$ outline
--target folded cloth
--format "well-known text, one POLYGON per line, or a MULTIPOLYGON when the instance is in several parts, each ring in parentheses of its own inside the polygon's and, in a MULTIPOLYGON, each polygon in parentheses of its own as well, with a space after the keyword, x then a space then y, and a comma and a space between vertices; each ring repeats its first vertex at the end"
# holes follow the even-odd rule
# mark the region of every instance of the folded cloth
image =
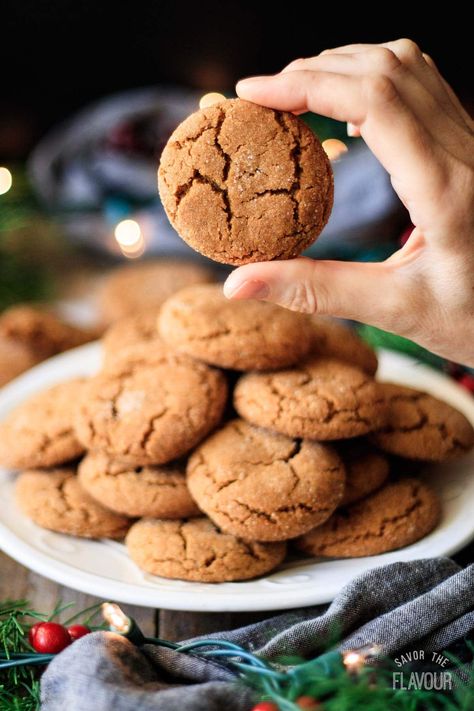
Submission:
MULTIPOLYGON (((215 639, 227 639, 272 662, 285 655, 313 658, 331 647, 343 651, 370 643, 380 645, 383 654, 391 656, 408 649, 422 649, 426 652, 441 651, 474 631, 474 564, 463 569, 447 557, 392 564, 364 572, 346 585, 331 604, 294 610, 240 629, 211 635, 215 639)), ((255 701, 252 692, 244 686, 230 670, 215 662, 154 645, 146 645, 138 649, 125 639, 113 633, 99 632, 84 637, 67 648, 52 661, 43 676, 41 686, 42 711, 137 711, 220 711, 226 707, 238 711, 249 711, 255 701)))

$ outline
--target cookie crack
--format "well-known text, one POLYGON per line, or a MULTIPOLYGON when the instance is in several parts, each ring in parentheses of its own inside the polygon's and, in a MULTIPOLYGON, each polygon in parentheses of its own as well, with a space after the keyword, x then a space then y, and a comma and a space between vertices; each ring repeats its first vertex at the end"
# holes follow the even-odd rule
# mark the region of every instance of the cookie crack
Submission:
MULTIPOLYGON (((404 512, 395 516, 386 516, 381 519, 380 528, 378 532, 365 532, 357 535, 351 534, 338 537, 330 543, 318 545, 318 550, 323 551, 335 544, 339 544, 348 541, 352 542, 359 541, 382 538, 385 534, 388 525, 392 525, 404 520, 417 510, 421 508, 423 503, 419 495, 419 487, 414 487, 412 494, 414 500, 412 504, 406 508, 404 512)), ((337 532, 337 522, 335 526, 332 530, 333 533, 337 532)), ((341 516, 341 512, 337 515, 341 516)))

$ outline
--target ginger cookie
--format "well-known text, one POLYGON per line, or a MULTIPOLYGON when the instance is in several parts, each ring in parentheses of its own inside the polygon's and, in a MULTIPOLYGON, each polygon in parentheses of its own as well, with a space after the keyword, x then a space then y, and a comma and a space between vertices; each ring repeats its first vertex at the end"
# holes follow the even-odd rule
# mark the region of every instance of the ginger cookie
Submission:
POLYGON ((350 328, 337 319, 319 316, 310 316, 313 326, 314 342, 312 352, 316 356, 336 358, 358 367, 370 375, 374 375, 377 371, 378 363, 377 357, 373 349, 363 339, 359 337, 354 329, 350 328))
POLYGON ((230 301, 225 298, 220 285, 195 285, 187 288, 170 297, 162 307, 159 319, 159 328, 162 339, 176 350, 208 363, 225 368, 241 370, 263 370, 281 368, 295 363, 308 353, 312 343, 312 328, 310 320, 306 315, 293 312, 273 304, 254 300, 244 301, 230 301))
POLYGON ((345 506, 361 499, 381 487, 385 482, 389 473, 389 463, 386 457, 369 444, 365 439, 355 439, 337 443, 336 449, 346 468, 346 487, 340 506, 345 506))
POLYGON ((127 549, 132 560, 142 569, 151 574, 169 578, 200 582, 214 583, 252 579, 270 572, 283 561, 286 551, 286 543, 262 543, 245 541, 220 531, 209 519, 203 517, 190 520, 170 521, 154 519, 143 519, 132 526, 126 538, 127 549))
POLYGON ((124 537, 131 523, 130 519, 110 511, 98 503, 82 489, 73 468, 61 468, 47 471, 35 470, 26 471, 19 475, 16 484, 16 496, 18 503, 24 514, 40 526, 58 532, 88 538, 105 538, 120 539, 124 537))
POLYGON ((195 446, 219 423, 226 403, 227 385, 223 373, 182 355, 176 355, 163 348, 150 349, 147 344, 139 344, 128 348, 122 360, 118 360, 113 367, 100 373, 88 382, 78 407, 75 420, 77 437, 87 449, 100 451, 134 466, 167 463, 182 456, 195 446))
POLYGON ((388 383, 381 383, 382 392, 388 403, 388 420, 384 427, 372 435, 373 442, 381 449, 389 453, 412 459, 431 461, 443 461, 463 455, 474 446, 474 430, 471 424, 463 414, 450 405, 426 393, 404 386, 388 383))
POLYGON ((250 373, 239 378, 234 393, 234 405, 239 415, 253 424, 271 429, 289 436, 321 440, 335 440, 363 435, 384 425, 386 412, 385 400, 378 384, 367 373, 340 360, 312 357, 293 368, 271 373, 250 373))
POLYGON ((35 362, 39 362, 56 354, 84 344, 96 338, 97 333, 91 329, 83 329, 72 325, 65 322, 53 313, 42 308, 24 304, 9 308, 0 315, 0 342, 5 340, 21 345, 31 353, 35 362))
POLYGON ((326 520, 340 503, 344 492, 345 473, 343 464, 333 449, 320 443, 296 440, 255 427, 241 420, 233 420, 206 440, 190 457, 187 469, 189 491, 199 506, 222 530, 248 540, 272 541, 285 540, 299 535, 326 520))
POLYGON ((77 379, 58 384, 42 392, 35 394, 15 408, 0 424, 0 465, 16 469, 54 466, 74 459, 84 452, 84 448, 75 435, 73 424, 74 405, 82 393, 86 380, 77 379))
POLYGON ((200 511, 188 492, 184 465, 131 467, 100 452, 91 452, 80 463, 78 471, 79 482, 85 491, 104 506, 114 511, 130 517, 153 517, 167 519, 185 518, 200 515, 200 511))
POLYGON ((421 539, 433 530, 440 520, 441 508, 438 496, 425 484, 415 479, 403 479, 397 482, 389 484, 361 501, 337 512, 321 526, 304 535, 296 541, 297 548, 313 556, 334 557, 358 557, 375 555, 407 546, 421 539))
POLYGON ((267 108, 238 99, 224 101, 190 115, 172 134, 162 154, 158 176, 160 196, 170 221, 180 235, 193 249, 218 262, 236 265, 259 261, 296 257, 315 241, 329 218, 333 201, 333 176, 330 163, 318 139, 302 120, 292 114, 267 108))
POLYGON ((159 308, 153 307, 118 320, 109 327, 103 337, 102 342, 104 354, 104 366, 107 367, 115 362, 125 348, 143 343, 153 344, 160 341, 157 323, 159 308))
POLYGON ((129 265, 115 269, 107 278, 100 294, 99 306, 103 322, 112 323, 117 320, 150 308, 159 308, 164 301, 175 292, 188 285, 213 281, 212 272, 204 266, 193 262, 165 259, 129 265))
POLYGON ((11 381, 19 375, 37 364, 38 360, 30 348, 21 343, 16 342, 15 340, 4 338, 0 336, 0 387, 11 381))

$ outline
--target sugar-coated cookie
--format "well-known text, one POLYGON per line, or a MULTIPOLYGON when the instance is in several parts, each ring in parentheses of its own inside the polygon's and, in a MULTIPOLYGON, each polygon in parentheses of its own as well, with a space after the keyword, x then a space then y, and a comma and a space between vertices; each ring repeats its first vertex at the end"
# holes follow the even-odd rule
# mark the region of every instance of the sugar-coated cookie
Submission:
POLYGON ((105 538, 120 539, 124 537, 131 523, 130 519, 112 512, 99 504, 82 489, 73 468, 63 468, 48 470, 28 470, 19 475, 16 484, 16 496, 18 503, 24 514, 30 518, 39 526, 58 532, 88 538, 105 538))
POLYGON ((385 424, 386 409, 385 400, 378 384, 367 373, 341 360, 312 357, 292 368, 270 373, 249 373, 242 376, 236 386, 234 393, 234 406, 241 417, 256 425, 269 428, 292 437, 303 437, 319 440, 334 440, 355 437, 380 428, 385 424))
POLYGON ((130 264, 116 269, 107 277, 100 296, 99 306, 102 318, 105 323, 111 323, 117 320, 144 310, 160 306, 171 294, 188 285, 213 281, 212 272, 206 267, 193 262, 181 260, 164 259, 130 264))
POLYGON ((130 347, 122 360, 90 380, 78 405, 75 420, 77 438, 88 450, 98 450, 134 466, 167 463, 182 456, 200 442, 220 421, 227 399, 227 383, 221 372, 182 355, 175 355, 164 349, 152 349, 145 343, 130 347))
POLYGON ((91 452, 81 462, 78 469, 79 481, 84 490, 100 503, 109 509, 130 517, 153 517, 167 519, 185 518, 200 515, 200 511, 188 491, 184 465, 131 467, 100 452, 91 452))
POLYGON ((319 316, 310 316, 313 326, 313 336, 314 340, 312 353, 318 356, 336 358, 347 362, 361 369, 371 375, 376 373, 378 365, 377 355, 370 345, 360 338, 354 329, 347 326, 337 319, 319 316))
POLYGON ((384 427, 372 435, 373 442, 381 449, 389 453, 412 459, 431 461, 443 461, 463 455, 474 446, 474 428, 463 414, 450 405, 426 393, 404 386, 382 382, 381 387, 388 404, 388 420, 384 427))
POLYGON ((96 338, 98 333, 90 329, 85 329, 74 326, 65 322, 55 314, 43 308, 27 304, 21 304, 9 308, 0 315, 0 344, 3 340, 12 341, 23 346, 29 350, 37 363, 56 354, 84 344, 96 338))
POLYGON ((346 468, 346 488, 340 506, 345 506, 363 498, 377 489, 385 483, 389 473, 389 463, 387 457, 377 450, 365 438, 336 442, 336 449, 346 468))
POLYGON ((212 583, 251 579, 267 573, 279 565, 285 556, 286 548, 285 543, 262 543, 245 541, 220 531, 209 519, 201 517, 187 521, 167 521, 155 519, 143 519, 132 526, 126 538, 126 544, 130 556, 139 567, 151 574, 169 578, 212 583))
POLYGON ((74 459, 83 453, 84 447, 77 439, 73 425, 74 405, 80 397, 86 381, 82 379, 76 379, 58 384, 29 398, 15 408, 10 413, 0 424, 0 465, 17 469, 55 466, 74 459))
POLYGON ((161 340, 158 331, 158 321, 159 308, 153 307, 151 308, 142 310, 135 314, 120 319, 112 324, 105 333, 102 339, 104 367, 108 367, 121 357, 122 352, 131 346, 136 346, 137 344, 148 343, 151 348, 161 340))
POLYGON ((344 466, 335 451, 328 446, 314 442, 296 440, 252 426, 242 420, 233 420, 211 436, 193 452, 189 460, 187 470, 189 490, 200 508, 223 530, 249 540, 271 541, 288 539, 299 535, 326 520, 340 503, 344 491, 345 475, 344 466))
POLYGON ((297 540, 296 545, 299 549, 311 555, 327 557, 358 557, 375 555, 397 549, 411 544, 422 538, 432 531, 439 522, 441 511, 440 502, 437 495, 425 484, 415 479, 403 479, 397 482, 389 484, 362 500, 337 512, 321 526, 314 529, 297 540))
POLYGON ((290 113, 278 111, 233 98, 192 114, 173 132, 162 154, 158 178, 160 195, 169 219, 182 238, 194 249, 216 261, 235 265, 258 261, 292 258, 300 254, 318 237, 329 217, 333 201, 333 177, 330 163, 318 139, 302 120, 290 113))
POLYGON ((308 353, 312 344, 312 326, 308 316, 290 311, 274 304, 258 301, 228 301, 223 294, 221 285, 195 285, 178 292, 167 300, 160 311, 159 326, 161 337, 172 347, 191 356, 220 367, 241 370, 261 370, 281 368, 295 363, 308 353))

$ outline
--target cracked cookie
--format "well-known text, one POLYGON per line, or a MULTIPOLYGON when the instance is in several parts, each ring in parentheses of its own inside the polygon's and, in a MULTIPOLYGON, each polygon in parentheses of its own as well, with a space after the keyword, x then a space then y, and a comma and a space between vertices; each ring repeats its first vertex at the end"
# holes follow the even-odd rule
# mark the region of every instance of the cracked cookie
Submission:
POLYGON ((385 399, 378 383, 361 370, 337 359, 312 357, 293 368, 271 373, 248 373, 238 380, 234 393, 234 406, 240 416, 255 425, 265 427, 290 436, 321 440, 335 440, 363 435, 384 425, 386 413, 385 399))
POLYGON ((86 386, 77 410, 75 421, 77 437, 87 449, 100 451, 134 466, 167 463, 182 456, 200 442, 220 421, 227 399, 227 383, 222 373, 183 355, 174 354, 164 348, 150 349, 146 343, 127 348, 115 365, 93 377, 86 386))
POLYGON ((345 506, 361 499, 381 487, 385 482, 389 473, 389 464, 387 458, 368 443, 366 439, 356 439, 337 442, 336 449, 346 468, 346 487, 340 506, 345 506))
POLYGON ((22 373, 29 369, 38 363, 38 359, 31 350, 30 348, 21 343, 19 343, 14 340, 0 337, 0 387, 6 384, 22 373))
POLYGON ((127 549, 132 560, 142 569, 151 574, 169 578, 212 583, 252 579, 271 571, 283 561, 286 551, 286 543, 262 543, 245 541, 220 531, 209 519, 202 517, 188 521, 167 521, 155 519, 143 519, 132 526, 126 538, 127 549))
POLYGON ((313 327, 313 334, 314 340, 312 352, 316 356, 336 358, 349 363, 363 370, 370 375, 374 375, 377 371, 378 363, 377 357, 374 351, 355 331, 336 319, 319 316, 310 316, 313 327))
POLYGON ((24 471, 16 480, 16 498, 23 513, 39 526, 58 532, 86 538, 103 538, 122 539, 130 526, 130 519, 110 511, 96 502, 82 489, 72 468, 63 468, 46 471, 36 470, 24 471))
POLYGON ((240 420, 233 420, 215 433, 197 448, 188 461, 187 473, 189 490, 200 508, 223 530, 248 540, 272 541, 285 540, 299 535, 326 520, 340 503, 344 492, 345 472, 341 460, 332 448, 318 443, 291 439, 248 424, 240 420))
POLYGON ((140 311, 154 307, 158 308, 171 294, 188 285, 214 281, 211 271, 204 266, 192 262, 164 259, 129 265, 115 269, 106 279, 100 295, 99 306, 102 318, 105 323, 112 323, 119 319, 135 314, 140 311))
POLYGON ((123 350, 131 346, 143 343, 147 343, 151 346, 160 342, 160 337, 158 332, 157 321, 160 308, 154 307, 140 311, 136 314, 120 319, 109 327, 103 337, 102 341, 104 357, 104 367, 107 367, 115 362, 120 356, 123 350))
POLYGON ((388 383, 381 383, 382 392, 388 402, 388 419, 386 425, 371 437, 374 443, 381 449, 389 453, 412 459, 431 461, 442 461, 461 456, 474 446, 474 430, 471 424, 463 414, 450 405, 426 393, 404 386, 388 383))
POLYGON ((83 329, 67 323, 53 313, 43 308, 26 304, 19 304, 4 311, 0 316, 0 343, 8 342, 24 348, 31 356, 31 360, 37 363, 56 354, 84 344, 96 338, 98 334, 91 329, 83 329))
POLYGON ((178 351, 219 367, 241 370, 263 370, 281 368, 295 363, 308 353, 312 342, 312 329, 310 321, 306 315, 293 312, 273 304, 259 301, 229 301, 224 297, 221 285, 195 285, 187 288, 170 297, 162 307, 159 318, 159 329, 163 340, 178 351))
POLYGON ((441 514, 440 502, 436 494, 425 484, 415 479, 404 479, 385 486, 365 499, 335 513, 327 522, 296 540, 296 547, 312 556, 335 557, 359 557, 380 554, 412 544, 430 533, 439 522, 441 514))
POLYGON ((172 134, 162 154, 158 176, 160 196, 169 219, 184 241, 197 251, 219 262, 236 265, 258 261, 295 258, 316 240, 329 218, 333 201, 333 177, 330 163, 318 139, 302 120, 292 114, 267 108, 238 99, 224 101, 190 115, 172 134))
POLYGON ((200 511, 191 497, 186 484, 185 467, 177 464, 170 466, 147 466, 131 467, 100 452, 91 452, 81 462, 78 469, 78 476, 80 484, 87 493, 104 506, 114 511, 130 517, 153 517, 167 519, 185 518, 200 515, 200 511))
POLYGON ((74 459, 84 452, 84 447, 76 437, 73 426, 73 404, 79 399, 86 382, 83 378, 57 384, 49 389, 34 395, 12 410, 0 424, 0 464, 6 467, 21 469, 33 467, 51 467, 74 459))

